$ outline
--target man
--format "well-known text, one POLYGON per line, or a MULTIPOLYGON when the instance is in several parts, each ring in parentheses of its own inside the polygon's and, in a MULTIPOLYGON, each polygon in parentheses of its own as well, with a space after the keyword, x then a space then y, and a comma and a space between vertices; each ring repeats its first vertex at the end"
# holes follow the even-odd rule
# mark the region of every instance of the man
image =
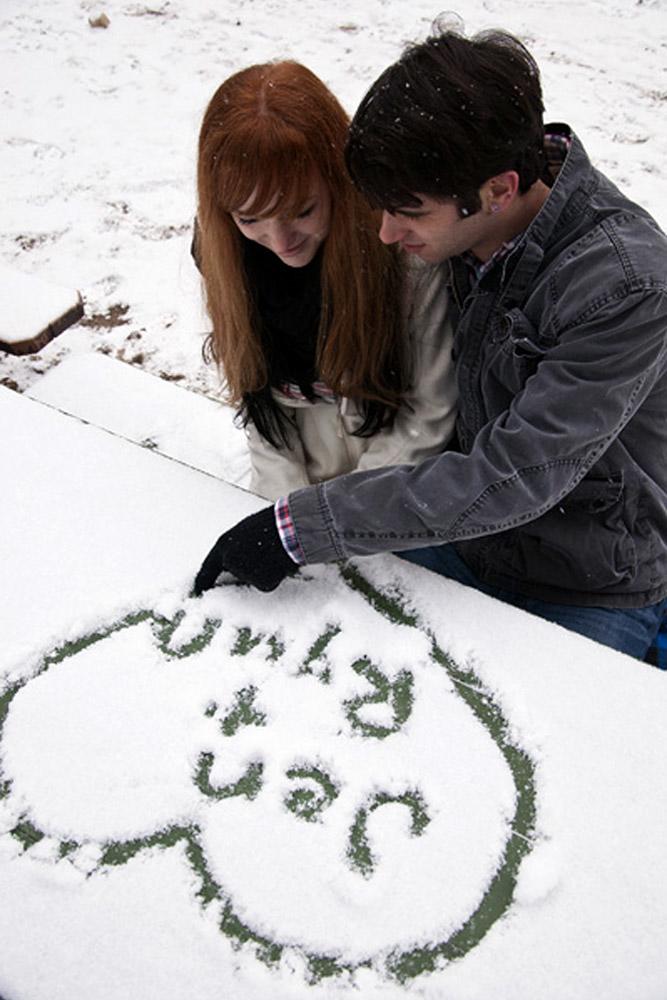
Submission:
POLYGON ((237 525, 219 539, 197 575, 196 593, 211 587, 223 568, 261 589, 271 589, 300 563, 325 562, 391 550, 480 590, 640 658, 645 655, 667 607, 667 240, 655 222, 591 165, 578 138, 566 125, 544 126, 538 67, 519 41, 503 33, 488 33, 469 39, 448 31, 411 48, 376 81, 353 118, 346 159, 356 185, 384 212, 380 238, 450 271, 455 330, 454 353, 460 397, 456 447, 413 467, 401 466, 354 474, 296 492, 237 525))

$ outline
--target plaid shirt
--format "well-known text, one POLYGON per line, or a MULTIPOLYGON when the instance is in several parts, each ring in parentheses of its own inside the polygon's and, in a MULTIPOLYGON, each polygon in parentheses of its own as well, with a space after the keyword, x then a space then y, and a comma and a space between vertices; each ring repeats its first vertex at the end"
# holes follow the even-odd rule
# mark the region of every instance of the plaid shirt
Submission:
POLYGON ((473 253, 467 251, 460 256, 472 273, 475 284, 499 261, 507 257, 510 253, 518 244, 523 236, 523 232, 511 240, 501 245, 487 261, 483 262, 478 259, 473 253))
POLYGON ((298 564, 305 564, 306 560, 298 540, 291 516, 287 497, 281 497, 275 502, 274 509, 277 529, 282 543, 287 553, 294 562, 298 564))
MULTIPOLYGON (((335 393, 324 382, 316 381, 312 383, 312 389, 314 398, 329 403, 335 403, 337 398, 335 393)), ((294 383, 281 383, 279 387, 280 392, 287 398, 304 402, 310 402, 309 398, 305 396, 298 385, 294 383)))

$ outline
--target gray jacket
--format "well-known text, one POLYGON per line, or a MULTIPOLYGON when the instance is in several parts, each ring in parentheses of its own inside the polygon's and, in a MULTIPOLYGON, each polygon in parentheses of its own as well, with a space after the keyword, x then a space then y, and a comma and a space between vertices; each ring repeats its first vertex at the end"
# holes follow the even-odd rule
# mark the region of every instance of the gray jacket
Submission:
POLYGON ((452 542, 477 576, 488 583, 556 602, 593 606, 639 607, 657 602, 667 594, 667 239, 652 218, 592 167, 580 142, 575 136, 546 203, 509 256, 495 264, 471 290, 462 260, 450 261, 455 329, 454 349, 459 390, 458 451, 448 451, 411 468, 402 466, 350 475, 289 495, 290 513, 307 563, 452 542))

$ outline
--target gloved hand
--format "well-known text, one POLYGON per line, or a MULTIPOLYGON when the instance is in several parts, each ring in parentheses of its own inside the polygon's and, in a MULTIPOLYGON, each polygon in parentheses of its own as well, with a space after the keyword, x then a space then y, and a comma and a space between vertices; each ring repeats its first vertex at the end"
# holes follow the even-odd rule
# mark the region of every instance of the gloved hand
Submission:
POLYGON ((276 525, 273 505, 245 518, 221 536, 207 555, 197 574, 194 585, 194 595, 198 596, 214 586, 219 575, 224 571, 228 571, 240 581, 266 592, 274 590, 286 576, 296 573, 298 567, 284 549, 276 525))

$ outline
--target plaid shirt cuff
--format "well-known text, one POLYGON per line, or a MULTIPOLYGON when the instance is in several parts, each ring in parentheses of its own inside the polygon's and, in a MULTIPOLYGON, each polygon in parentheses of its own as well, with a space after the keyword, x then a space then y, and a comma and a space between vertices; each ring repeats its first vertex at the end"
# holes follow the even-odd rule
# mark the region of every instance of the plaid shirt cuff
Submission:
POLYGON ((305 556, 299 543, 291 516, 287 497, 281 497, 276 502, 274 508, 277 529, 283 546, 290 558, 297 564, 306 564, 305 556))

